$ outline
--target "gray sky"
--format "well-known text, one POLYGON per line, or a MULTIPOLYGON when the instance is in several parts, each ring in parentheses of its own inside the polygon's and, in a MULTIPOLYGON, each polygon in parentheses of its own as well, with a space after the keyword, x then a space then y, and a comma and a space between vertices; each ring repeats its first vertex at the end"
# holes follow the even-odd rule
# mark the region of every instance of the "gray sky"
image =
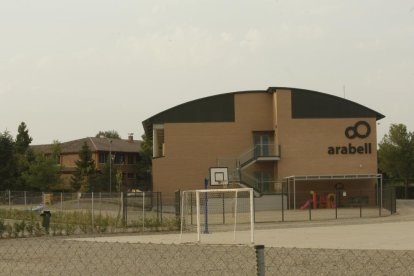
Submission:
POLYGON ((379 124, 379 139, 388 131, 390 123, 404 123, 414 132, 414 0, 164 0, 75 0, 67 1, 45 0, 0 0, 0 133, 7 129, 14 137, 21 120, 27 123, 34 144, 50 143, 56 139, 62 142, 94 135, 100 130, 117 130, 124 139, 130 131, 134 133, 136 138, 143 134, 141 121, 163 110, 188 101, 207 96, 241 90, 266 89, 270 86, 287 86, 314 90, 343 97, 345 89, 346 98, 367 106, 387 116, 379 124))

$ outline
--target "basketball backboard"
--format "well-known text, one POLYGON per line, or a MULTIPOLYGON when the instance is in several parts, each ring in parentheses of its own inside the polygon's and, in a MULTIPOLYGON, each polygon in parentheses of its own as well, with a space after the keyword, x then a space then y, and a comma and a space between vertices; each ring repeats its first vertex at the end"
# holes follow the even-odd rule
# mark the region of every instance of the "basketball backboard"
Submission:
POLYGON ((214 186, 223 185, 227 185, 228 183, 228 168, 226 167, 211 167, 210 170, 210 185, 214 186))

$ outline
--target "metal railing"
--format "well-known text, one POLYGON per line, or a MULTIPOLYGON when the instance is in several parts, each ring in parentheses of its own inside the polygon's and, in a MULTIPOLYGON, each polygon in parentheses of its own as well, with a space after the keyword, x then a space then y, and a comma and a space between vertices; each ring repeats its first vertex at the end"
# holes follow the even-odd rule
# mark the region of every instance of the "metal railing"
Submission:
POLYGON ((238 157, 239 163, 241 167, 248 165, 249 163, 262 157, 280 157, 280 148, 278 145, 272 144, 257 144, 243 153, 238 157))
POLYGON ((241 174, 240 181, 247 186, 251 187, 252 188, 257 192, 261 194, 280 194, 282 193, 282 189, 283 181, 281 180, 262 180, 264 181, 259 180, 253 176, 248 173, 243 171, 241 174))

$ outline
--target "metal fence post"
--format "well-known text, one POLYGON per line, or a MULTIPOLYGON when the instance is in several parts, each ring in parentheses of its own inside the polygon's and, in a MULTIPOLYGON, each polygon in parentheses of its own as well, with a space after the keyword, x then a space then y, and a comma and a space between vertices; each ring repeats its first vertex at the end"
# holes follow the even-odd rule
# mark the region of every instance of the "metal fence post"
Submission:
POLYGON ((94 194, 95 193, 91 192, 91 212, 92 210, 91 214, 92 230, 93 233, 94 231, 94 194))
POLYGON ((314 204, 313 201, 312 195, 313 196, 311 193, 311 199, 310 199, 308 208, 309 210, 309 221, 313 220, 312 219, 311 215, 312 211, 311 211, 312 209, 312 205, 314 204))
POLYGON ((162 194, 163 193, 159 192, 160 204, 160 211, 161 225, 163 225, 163 207, 162 194))
POLYGON ((264 276, 265 274, 265 259, 264 250, 265 246, 263 245, 257 245, 253 248, 255 248, 256 254, 256 260, 257 276, 264 276))
POLYGON ((281 207, 282 213, 281 212, 282 217, 282 222, 284 222, 284 184, 282 181, 282 196, 281 200, 282 204, 282 209, 281 207))
POLYGON ((339 194, 338 190, 336 190, 335 201, 335 219, 338 219, 338 212, 339 198, 339 194))
POLYGON ((145 192, 142 192, 142 203, 143 201, 142 210, 142 232, 146 231, 145 230, 145 192))
POLYGON ((180 217, 181 211, 181 191, 179 190, 178 189, 175 193, 175 213, 177 221, 180 221, 181 215, 180 217))

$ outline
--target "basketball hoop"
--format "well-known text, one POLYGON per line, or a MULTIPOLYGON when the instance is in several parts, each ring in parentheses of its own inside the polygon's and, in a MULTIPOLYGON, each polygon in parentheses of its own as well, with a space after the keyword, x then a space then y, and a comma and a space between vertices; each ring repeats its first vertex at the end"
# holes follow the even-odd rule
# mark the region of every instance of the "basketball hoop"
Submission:
POLYGON ((210 170, 210 185, 213 186, 227 186, 228 184, 228 168, 226 167, 211 167, 210 170))

